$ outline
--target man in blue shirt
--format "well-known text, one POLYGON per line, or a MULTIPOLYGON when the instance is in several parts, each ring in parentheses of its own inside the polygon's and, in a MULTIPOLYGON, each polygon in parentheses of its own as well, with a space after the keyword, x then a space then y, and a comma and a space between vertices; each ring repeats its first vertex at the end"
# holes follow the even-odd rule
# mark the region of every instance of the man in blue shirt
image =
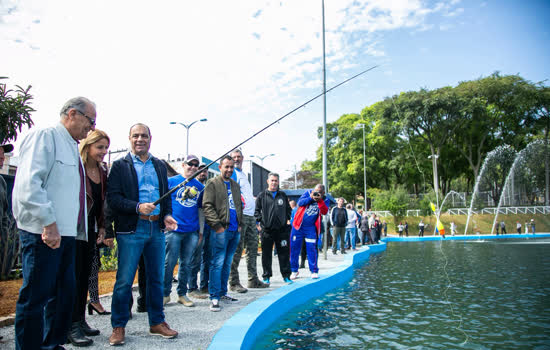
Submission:
POLYGON ((239 184, 230 178, 234 169, 234 160, 229 156, 225 156, 221 161, 219 167, 221 174, 208 182, 204 191, 203 204, 204 213, 207 223, 211 228, 210 240, 211 252, 211 261, 209 275, 209 289, 211 302, 210 311, 220 311, 220 300, 227 302, 233 302, 238 300, 227 295, 227 286, 232 260, 239 243, 241 225, 243 218, 243 206, 239 184))
MULTIPOLYGON (((171 197, 172 201, 172 213, 178 224, 177 229, 166 234, 166 253, 164 277, 164 306, 170 301, 170 295, 172 287, 172 279, 174 268, 179 258, 180 262, 179 266, 177 291, 178 295, 178 303, 191 307, 195 305, 187 296, 188 287, 187 283, 190 274, 191 260, 193 253, 202 239, 202 230, 199 221, 203 221, 202 214, 202 198, 204 185, 194 178, 183 187, 172 193, 171 197), (199 220, 199 212, 201 219, 199 220)), ((170 189, 178 185, 197 172, 200 163, 198 158, 194 155, 188 155, 183 165, 183 175, 179 174, 168 179, 168 185, 170 189)))
POLYGON ((116 281, 113 292, 111 321, 113 332, 109 339, 110 345, 121 345, 125 343, 125 328, 130 315, 129 307, 132 294, 132 287, 140 256, 144 256, 147 285, 147 309, 150 328, 148 333, 166 338, 174 338, 179 334, 166 324, 163 309, 163 280, 165 253, 165 236, 161 230, 174 231, 177 227, 177 221, 171 216, 172 212, 171 198, 167 197, 161 201, 159 205, 154 205, 155 201, 168 192, 168 182, 166 168, 162 162, 149 153, 151 135, 149 127, 143 124, 136 124, 130 128, 129 138, 132 151, 125 157, 114 162, 108 179, 107 194, 107 201, 114 217, 116 237, 118 245, 118 268, 116 281))

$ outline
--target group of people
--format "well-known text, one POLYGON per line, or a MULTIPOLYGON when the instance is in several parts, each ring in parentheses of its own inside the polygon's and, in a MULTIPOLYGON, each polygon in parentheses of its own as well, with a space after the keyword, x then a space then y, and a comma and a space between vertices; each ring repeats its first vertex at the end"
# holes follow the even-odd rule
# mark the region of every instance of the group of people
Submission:
MULTIPOLYGON (((125 327, 131 317, 133 280, 137 270, 139 285, 137 312, 148 312, 149 334, 174 339, 178 334, 165 320, 164 306, 170 302, 174 269, 179 261, 177 277, 177 302, 188 307, 196 305, 189 297, 210 299, 210 311, 220 311, 220 302, 236 302, 227 289, 244 294, 247 290, 240 282, 238 268, 243 251, 247 251, 248 288, 266 288, 270 285, 272 248, 276 247, 282 279, 288 284, 298 277, 298 258, 303 242, 307 249, 309 265, 313 278, 318 278, 316 241, 320 231, 321 216, 327 213, 328 205, 323 184, 304 194, 293 211, 284 192, 279 190, 279 175, 269 173, 267 189, 254 198, 250 184, 242 169, 243 156, 241 150, 234 150, 219 161, 220 175, 207 181, 207 169, 194 154, 184 159, 182 174, 170 173, 171 167, 150 153, 152 134, 148 125, 137 123, 129 128, 130 152, 107 169, 103 160, 110 144, 110 137, 103 131, 96 129, 96 105, 87 98, 77 97, 66 102, 61 110, 59 123, 51 127, 32 130, 22 142, 19 151, 19 164, 13 190, 13 214, 20 233, 23 274, 23 283, 16 306, 16 349, 61 349, 68 341, 77 346, 88 346, 94 342, 90 337, 100 333, 86 322, 85 311, 111 315, 112 333, 109 338, 110 345, 125 344, 125 327), (98 299, 97 278, 100 263, 98 247, 102 244, 112 247, 116 238, 118 266, 112 298, 111 312, 105 310, 98 299), (263 282, 257 276, 258 235, 262 245, 263 282)), ((2 144, 0 153, 10 152, 14 146, 2 144)))

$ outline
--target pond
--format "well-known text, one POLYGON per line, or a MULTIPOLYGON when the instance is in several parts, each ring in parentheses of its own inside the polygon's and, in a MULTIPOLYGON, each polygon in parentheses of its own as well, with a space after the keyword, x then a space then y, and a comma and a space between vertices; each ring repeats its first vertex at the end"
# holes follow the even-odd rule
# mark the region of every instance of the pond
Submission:
POLYGON ((400 242, 390 242, 385 252, 371 256, 367 263, 355 270, 353 279, 346 285, 310 302, 281 319, 273 328, 268 330, 255 345, 256 349, 505 349, 550 349, 550 239, 523 239, 519 240, 400 242))

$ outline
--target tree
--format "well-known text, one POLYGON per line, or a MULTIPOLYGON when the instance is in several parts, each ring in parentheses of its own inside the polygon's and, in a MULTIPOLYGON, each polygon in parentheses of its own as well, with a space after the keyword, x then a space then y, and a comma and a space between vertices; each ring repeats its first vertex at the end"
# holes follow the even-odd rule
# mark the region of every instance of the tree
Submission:
MULTIPOLYGON (((23 126, 31 127, 33 124, 31 117, 31 113, 35 111, 30 105, 33 98, 33 96, 29 94, 31 88, 30 84, 25 90, 20 86, 16 85, 17 89, 15 91, 7 88, 6 84, 0 83, 0 142, 4 143, 8 141, 15 141, 17 137, 17 133, 21 131, 23 126)), ((8 79, 5 77, 0 77, 0 79, 8 79)))

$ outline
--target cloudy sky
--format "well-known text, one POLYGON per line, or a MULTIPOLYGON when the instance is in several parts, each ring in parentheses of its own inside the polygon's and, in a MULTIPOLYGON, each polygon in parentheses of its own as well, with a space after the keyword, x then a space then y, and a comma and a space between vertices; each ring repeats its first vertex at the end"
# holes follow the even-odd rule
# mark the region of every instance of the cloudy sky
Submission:
MULTIPOLYGON (((32 85, 35 126, 40 127, 56 124, 62 104, 73 96, 85 96, 97 103, 97 126, 112 136, 111 150, 128 147, 128 127, 138 121, 150 125, 153 135, 151 153, 162 158, 185 155, 185 128, 168 123, 175 121, 187 123, 206 117, 208 122, 195 124, 190 130, 190 153, 216 158, 271 122, 322 91, 322 33, 321 0, 152 1, 126 0, 0 0, 0 76, 9 76, 8 85, 32 85)), ((359 113, 365 106, 403 91, 452 85, 499 71, 504 74, 519 74, 535 83, 550 78, 550 37, 546 21, 550 14, 550 1, 521 1, 495 0, 488 1, 353 0, 325 0, 327 88, 367 68, 378 65, 376 69, 330 93, 327 97, 327 120, 331 123, 344 113, 359 113)), ((264 167, 287 176, 294 165, 314 158, 319 142, 315 130, 322 125, 323 103, 320 99, 298 111, 243 146, 244 156, 277 154, 264 160, 264 167)), ((16 147, 28 131, 24 130, 16 143, 16 147)))

